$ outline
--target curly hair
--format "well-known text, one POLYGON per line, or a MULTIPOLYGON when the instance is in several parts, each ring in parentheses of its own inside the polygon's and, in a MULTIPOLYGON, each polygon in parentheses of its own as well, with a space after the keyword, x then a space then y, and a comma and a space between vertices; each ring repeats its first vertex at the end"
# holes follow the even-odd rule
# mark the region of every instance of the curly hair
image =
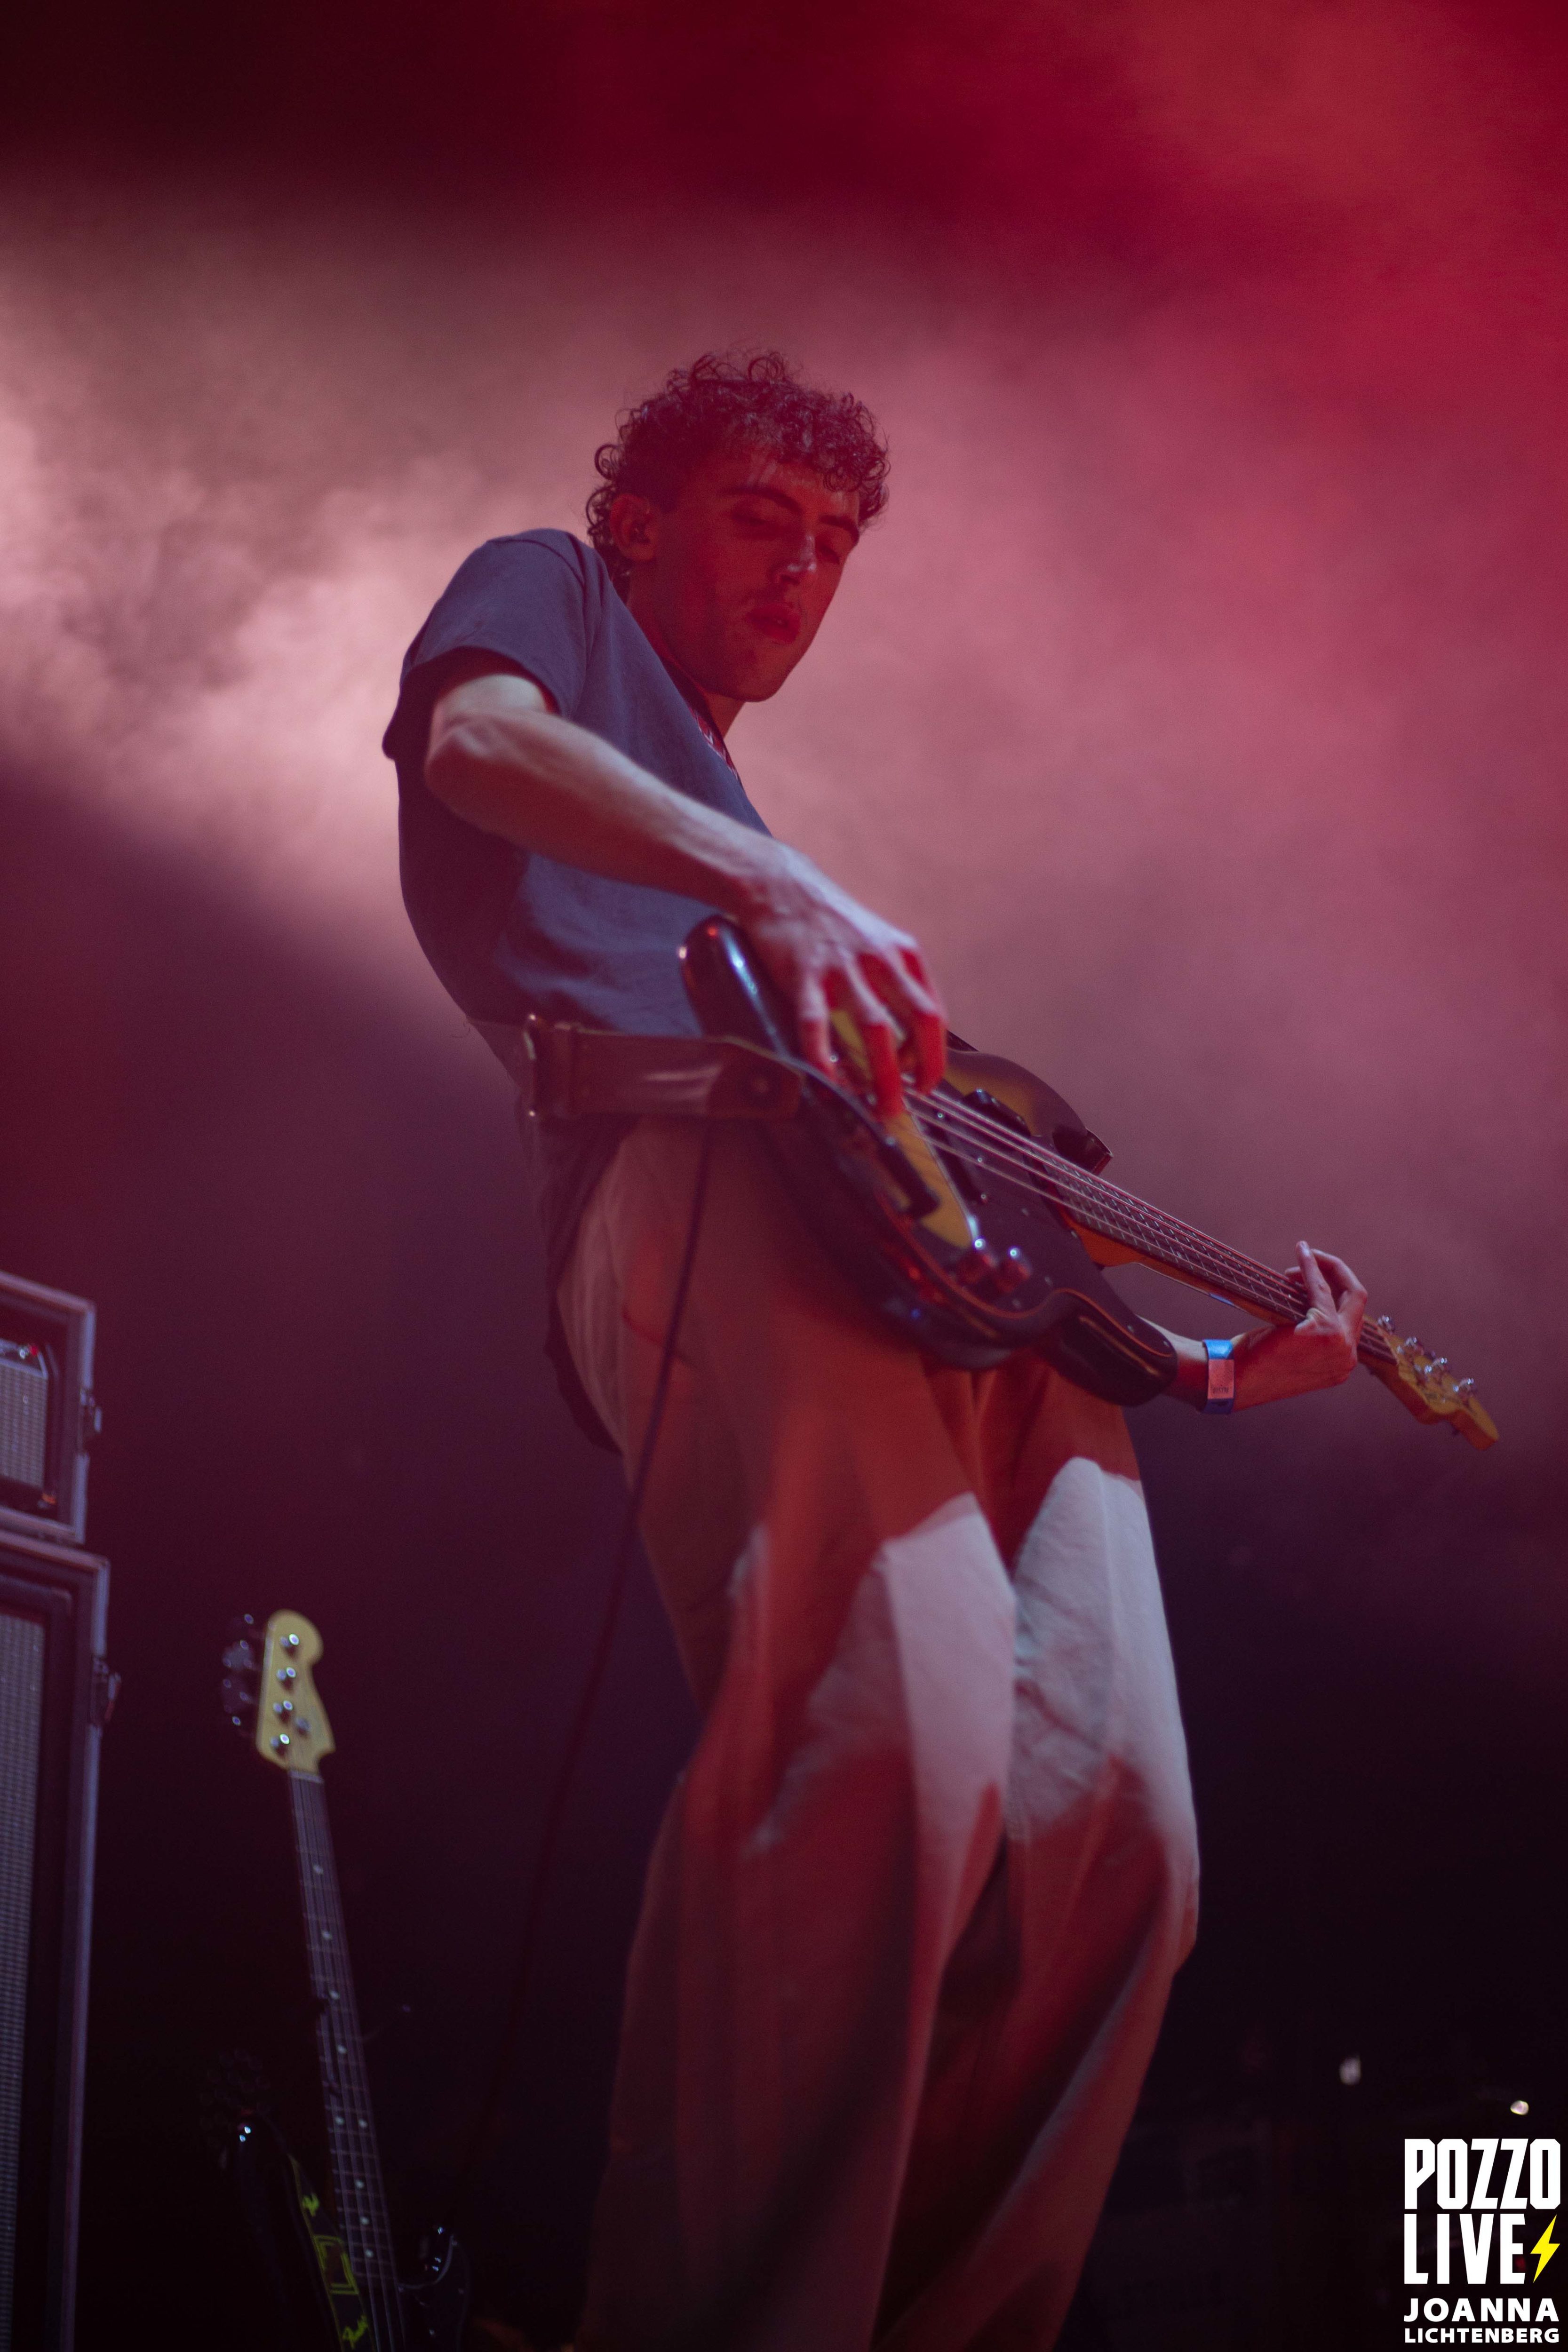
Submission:
POLYGON ((862 530, 884 510, 888 498, 889 450, 873 415, 854 395, 831 394, 804 383, 782 352, 767 351, 749 355, 707 353, 668 375, 661 389, 621 416, 617 438, 596 450, 594 464, 602 482, 586 501, 589 537, 623 593, 632 569, 616 550, 608 526, 611 505, 625 491, 643 495, 666 512, 674 506, 692 468, 713 450, 755 446, 812 470, 833 489, 858 491, 862 530))

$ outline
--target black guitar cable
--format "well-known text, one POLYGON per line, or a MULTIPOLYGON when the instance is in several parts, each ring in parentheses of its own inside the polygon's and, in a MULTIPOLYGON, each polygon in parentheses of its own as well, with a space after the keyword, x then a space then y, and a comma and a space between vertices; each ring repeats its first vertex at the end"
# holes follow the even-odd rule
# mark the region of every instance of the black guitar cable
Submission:
POLYGON ((713 1129, 710 1122, 704 1123, 687 1233, 647 1427, 632 1481, 608 1585, 596 1643, 552 1785, 527 1895, 518 1957, 496 2055, 485 2096, 464 2152, 451 2201, 452 2216, 461 2213, 492 2145, 513 2065, 537 1957, 543 1908, 576 1770, 606 1671, 627 1586, 639 1521, 663 1417, 702 1224, 710 1166, 713 1129))

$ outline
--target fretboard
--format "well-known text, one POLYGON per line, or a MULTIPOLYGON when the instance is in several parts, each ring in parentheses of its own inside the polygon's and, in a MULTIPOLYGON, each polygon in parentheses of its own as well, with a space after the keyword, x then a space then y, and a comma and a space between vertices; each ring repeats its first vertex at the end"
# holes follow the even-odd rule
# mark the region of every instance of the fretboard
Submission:
MULTIPOLYGON (((932 1142, 961 1154, 977 1171, 992 1171, 1037 1190, 1076 1224, 1123 1247, 1164 1273, 1279 1324, 1294 1324, 1307 1313, 1306 1291, 1300 1276, 1268 1267, 1063 1158, 1052 1150, 942 1095, 921 1101, 916 1118, 932 1142)), ((1363 1363, 1392 1364, 1393 1353, 1375 1324, 1364 1326, 1358 1351, 1363 1363)))
POLYGON ((296 1853, 312 1993, 318 2002, 317 2042, 336 2217, 374 2336, 374 2352, 404 2352, 405 2341, 391 2232, 365 2069, 364 2055, 322 1783, 318 1776, 294 1771, 289 1777, 296 1853))

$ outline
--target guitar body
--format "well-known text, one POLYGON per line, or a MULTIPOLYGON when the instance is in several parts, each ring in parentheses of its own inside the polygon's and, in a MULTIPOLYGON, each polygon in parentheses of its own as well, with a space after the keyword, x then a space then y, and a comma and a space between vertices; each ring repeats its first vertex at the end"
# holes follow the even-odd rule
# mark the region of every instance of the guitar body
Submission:
MULTIPOLYGON (((1130 1310, 1110 1288, 1070 1223, 1036 1185, 966 1145, 954 1122, 950 1148, 942 1132, 944 1102, 984 1114, 1002 1140, 1010 1130, 1035 1138, 1072 1163, 1097 1171, 1109 1156, 1060 1096, 1018 1066, 965 1049, 952 1054, 949 1076, 917 1125, 908 1115, 886 1129, 870 1118, 849 1089, 823 1082, 810 1087, 797 1117, 759 1129, 784 1172, 793 1198, 826 1248, 873 1309, 940 1360, 969 1370, 989 1369, 1021 1348, 1037 1348, 1058 1371, 1089 1392, 1122 1406, 1144 1403, 1169 1386, 1176 1355, 1165 1336, 1130 1310)), ((734 924, 714 916, 695 928, 681 949, 685 983, 703 1030, 793 1057, 796 1045, 788 1012, 734 924)), ((840 1033, 847 1075, 854 1049, 848 1031, 840 1033)))

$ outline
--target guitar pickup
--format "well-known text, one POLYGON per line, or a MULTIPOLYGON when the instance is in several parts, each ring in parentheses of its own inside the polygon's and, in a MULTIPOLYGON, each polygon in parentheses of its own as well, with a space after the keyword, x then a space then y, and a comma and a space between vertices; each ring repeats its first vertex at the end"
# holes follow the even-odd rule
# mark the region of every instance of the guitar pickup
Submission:
POLYGON ((829 1109, 846 1129, 846 1140, 860 1152, 876 1160, 882 1172, 903 1195, 903 1213, 916 1220, 931 1214, 940 1206, 940 1200, 892 1136, 889 1135, 854 1095, 807 1065, 793 1065, 814 1095, 819 1108, 829 1109))

